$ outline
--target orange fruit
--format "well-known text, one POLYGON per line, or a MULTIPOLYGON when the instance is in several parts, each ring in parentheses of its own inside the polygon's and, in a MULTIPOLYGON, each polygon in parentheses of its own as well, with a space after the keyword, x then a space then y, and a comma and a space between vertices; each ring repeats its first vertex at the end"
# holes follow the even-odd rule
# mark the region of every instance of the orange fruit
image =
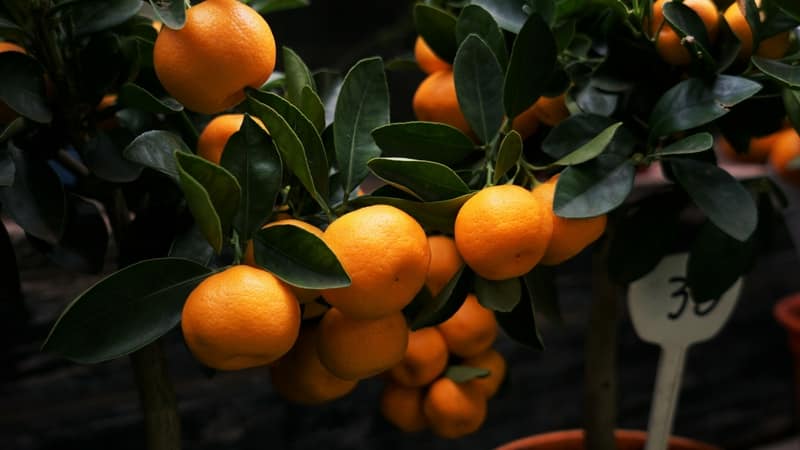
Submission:
POLYGON ((534 134, 539 127, 540 121, 536 108, 536 103, 515 117, 512 122, 512 129, 518 132, 521 136, 523 140, 534 134))
POLYGON ((188 9, 184 27, 179 30, 163 27, 157 37, 153 52, 156 75, 168 93, 190 110, 204 114, 215 114, 235 106, 245 99, 244 88, 249 87, 258 88, 265 83, 274 70, 276 57, 276 44, 270 27, 261 15, 249 6, 237 0, 206 0, 188 9))
POLYGON ((469 381, 467 383, 481 392, 485 395, 487 399, 492 397, 496 394, 505 378, 507 371, 507 364, 505 359, 500 353, 495 350, 490 348, 482 353, 462 361, 461 365, 485 369, 489 370, 490 374, 486 377, 482 378, 476 378, 469 381))
POLYGON ((552 127, 557 125, 571 115, 566 105, 566 94, 562 94, 556 97, 547 97, 543 96, 538 99, 531 108, 540 122, 552 127))
POLYGON ((454 77, 452 70, 443 70, 431 74, 423 80, 415 92, 412 102, 413 111, 418 120, 444 123, 452 126, 474 138, 474 134, 461 110, 457 98, 454 77))
MULTIPOLYGON (((306 222, 299 220, 290 218, 288 219, 281 219, 265 224, 262 229, 277 225, 292 225, 300 228, 320 238, 323 238, 323 232, 315 226, 306 222)), ((320 296, 319 290, 313 289, 309 289, 286 284, 290 287, 290 288, 301 304, 308 303, 320 296)), ((254 245, 251 239, 247 244, 244 256, 244 263, 253 267, 259 267, 255 261, 254 250, 254 245)))
POLYGON ((421 387, 427 385, 439 376, 446 368, 449 356, 447 344, 441 332, 436 327, 427 327, 409 333, 408 344, 403 360, 389 370, 390 377, 399 384, 410 387, 421 387))
POLYGON ((729 159, 742 162, 755 163, 762 163, 766 161, 774 143, 782 130, 764 136, 752 137, 749 142, 749 146, 746 153, 741 153, 737 152, 726 138, 720 134, 716 141, 716 147, 723 155, 729 159))
POLYGON ((205 365, 220 370, 235 370, 269 364, 287 353, 296 341, 300 326, 300 308, 296 298, 285 284, 268 272, 243 265, 237 265, 205 278, 188 296, 182 312, 181 325, 186 344, 194 356, 205 365))
MULTIPOLYGON (((197 154, 209 161, 220 164, 222 154, 226 144, 231 136, 240 130, 242 124, 244 119, 244 114, 223 114, 215 117, 208 123, 198 138, 197 147, 197 154)), ((266 128, 261 120, 256 117, 250 116, 254 121, 266 131, 266 128)))
POLYGON ((776 138, 769 156, 769 162, 777 174, 782 178, 792 183, 800 184, 800 169, 787 167, 788 164, 800 156, 800 137, 794 129, 790 128, 780 132, 779 136, 776 138))
POLYGON ((424 285, 430 261, 430 248, 424 230, 411 216, 397 208, 387 205, 373 205, 347 213, 332 222, 322 236, 351 278, 351 285, 347 287, 322 290, 322 295, 327 302, 349 316, 362 319, 373 319, 401 311, 415 296, 424 285))
POLYGON ((608 219, 605 214, 599 216, 586 218, 565 218, 557 216, 553 211, 553 203, 558 175, 552 177, 546 182, 535 187, 532 192, 540 201, 548 206, 548 213, 552 218, 553 224, 551 237, 540 263, 544 265, 557 265, 575 256, 590 244, 595 241, 604 233, 608 219))
MULTIPOLYGON (((738 57, 745 60, 753 54, 753 35, 750 27, 744 14, 744 5, 740 0, 730 5, 724 12, 724 16, 731 29, 740 41, 741 45, 738 57)), ((763 57, 773 59, 781 58, 786 52, 790 45, 789 37, 791 32, 785 31, 760 41, 756 54, 763 57)), ((759 4, 762 2, 758 1, 755 3, 759 4)))
POLYGON ((407 347, 409 331, 403 313, 397 312, 374 320, 362 320, 351 318, 334 307, 328 310, 321 320, 317 342, 317 350, 321 361, 332 373, 341 378, 351 380, 367 378, 382 372, 396 365, 403 359, 407 347))
POLYGON ((434 235, 428 237, 428 242, 431 254, 429 267, 425 284, 433 296, 437 296, 447 284, 458 272, 464 263, 457 249, 453 238, 445 235, 434 235))
POLYGON ((423 406, 424 392, 422 388, 408 387, 397 383, 389 382, 384 386, 380 399, 380 409, 381 413, 386 420, 402 431, 408 433, 418 432, 427 428, 427 421, 423 412, 423 406))
MULTIPOLYGON (((665 62, 677 66, 689 64, 691 60, 691 56, 688 50, 682 45, 680 36, 665 19, 663 13, 663 7, 666 2, 675 0, 657 0, 653 5, 653 11, 650 23, 650 33, 656 37, 656 50, 665 62)), ((719 25, 719 12, 712 0, 683 0, 683 4, 696 12, 704 24, 711 43, 715 40, 719 25)))
POLYGON ((414 56, 421 70, 427 74, 431 74, 438 71, 447 70, 452 70, 451 64, 440 58, 428 45, 420 35, 416 39, 414 49, 414 56))
POLYGON ((478 430, 485 420, 487 415, 487 401, 483 393, 468 385, 456 383, 452 379, 443 377, 431 384, 423 402, 423 411, 432 431, 440 437, 453 439, 465 436, 478 430))
MULTIPOLYGON (((10 123, 19 116, 17 112, 12 109, 4 102, 0 101, 0 123, 10 123)), ((5 41, 0 41, 0 53, 9 52, 16 52, 25 54, 26 52, 24 48, 11 42, 5 41)))
POLYGON ((456 247, 467 265, 483 278, 491 280, 501 280, 520 276, 530 271, 540 260, 544 254, 549 242, 553 227, 548 205, 522 187, 515 185, 498 185, 482 189, 464 203, 457 214, 454 227, 456 247))
POLYGON ((443 336, 450 353, 464 358, 468 358, 481 354, 490 348, 496 339, 498 333, 496 320, 493 312, 480 304, 474 294, 470 293, 460 308, 448 319, 436 326, 443 336))
POLYGON ((355 388, 357 381, 341 379, 333 374, 321 363, 317 353, 317 325, 305 325, 301 329, 298 339, 289 352, 269 367, 272 384, 276 392, 289 401, 302 404, 319 404, 345 396, 355 388))

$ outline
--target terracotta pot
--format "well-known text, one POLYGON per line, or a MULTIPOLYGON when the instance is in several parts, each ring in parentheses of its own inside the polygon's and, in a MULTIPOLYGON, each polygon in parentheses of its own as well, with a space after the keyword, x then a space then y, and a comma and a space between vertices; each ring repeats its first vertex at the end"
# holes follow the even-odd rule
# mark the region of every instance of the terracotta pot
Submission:
POLYGON ((775 305, 773 310, 776 320, 787 330, 788 334, 789 347, 792 353, 794 362, 795 383, 798 405, 800 405, 800 292, 780 299, 775 305))
MULTIPOLYGON (((495 450, 584 450, 583 429, 574 429, 540 434, 517 440, 496 448, 495 450)), ((644 448, 647 434, 643 431, 631 430, 615 430, 615 436, 618 450, 640 450, 644 448)), ((720 450, 719 448, 711 445, 685 438, 677 437, 672 437, 669 442, 668 449, 673 450, 720 450)))

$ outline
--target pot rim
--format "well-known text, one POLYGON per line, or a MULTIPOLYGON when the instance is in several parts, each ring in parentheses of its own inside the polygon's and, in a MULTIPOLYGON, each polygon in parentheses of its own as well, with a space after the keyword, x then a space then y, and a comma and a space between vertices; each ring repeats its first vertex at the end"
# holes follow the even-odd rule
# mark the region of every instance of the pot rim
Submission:
MULTIPOLYGON (((520 438, 509 442, 496 448, 495 450, 502 450, 523 449, 555 441, 562 441, 576 443, 583 443, 584 431, 582 428, 575 429, 561 430, 542 433, 520 438)), ((699 450, 720 450, 719 448, 703 442, 688 438, 676 436, 671 436, 669 440, 670 445, 679 446, 683 448, 691 448, 699 450)), ((616 429, 614 433, 617 440, 631 440, 645 442, 647 435, 647 431, 627 429, 616 429)))
POLYGON ((800 292, 781 298, 774 306, 773 313, 777 321, 789 331, 792 333, 800 333, 800 292))

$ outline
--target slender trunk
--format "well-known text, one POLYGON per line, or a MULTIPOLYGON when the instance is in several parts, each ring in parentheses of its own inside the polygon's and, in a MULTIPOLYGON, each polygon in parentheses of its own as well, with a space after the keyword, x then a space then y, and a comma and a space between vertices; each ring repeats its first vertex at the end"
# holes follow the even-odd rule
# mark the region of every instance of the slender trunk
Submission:
POLYGON ((618 311, 619 307, 618 288, 609 278, 607 262, 610 237, 610 232, 598 252, 593 255, 592 268, 592 299, 585 350, 586 354, 585 377, 585 440, 587 449, 596 450, 611 450, 616 449, 614 437, 617 415, 617 381, 616 372, 618 311))
POLYGON ((159 340, 135 352, 130 355, 143 411, 147 446, 147 450, 180 450, 180 420, 177 409, 177 404, 173 386, 168 377, 165 356, 159 340))

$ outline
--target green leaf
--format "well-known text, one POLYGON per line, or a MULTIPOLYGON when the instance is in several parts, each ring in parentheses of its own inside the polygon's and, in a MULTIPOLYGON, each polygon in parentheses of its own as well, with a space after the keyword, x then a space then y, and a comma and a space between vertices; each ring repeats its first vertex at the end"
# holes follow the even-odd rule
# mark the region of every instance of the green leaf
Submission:
POLYGON ((177 235, 170 248, 168 256, 175 258, 184 258, 205 266, 209 266, 212 262, 215 255, 215 251, 202 234, 200 229, 195 223, 189 230, 181 234, 177 235))
POLYGON ((498 183, 509 170, 517 165, 522 155, 523 145, 523 141, 521 135, 517 132, 513 130, 506 135, 500 145, 497 156, 494 170, 493 183, 498 183))
POLYGON ((451 233, 453 229, 455 218, 460 208, 474 193, 470 193, 452 199, 440 201, 426 202, 421 202, 400 198, 371 195, 358 197, 350 201, 355 207, 367 206, 375 204, 387 204, 397 207, 410 215, 424 227, 428 229, 451 233))
POLYGON ((77 0, 67 6, 68 14, 71 18, 74 29, 74 35, 79 36, 86 35, 110 28, 123 23, 137 14, 141 9, 143 4, 143 0, 106 0, 102 1, 88 0, 77 0))
POLYGON ((325 111, 322 101, 315 91, 310 86, 304 86, 301 92, 298 107, 308 118, 312 122, 318 133, 322 134, 326 126, 325 111))
POLYGON ((271 216, 275 202, 282 185, 282 164, 280 156, 271 138, 249 115, 245 115, 241 128, 228 139, 222 154, 221 165, 235 176, 241 187, 241 201, 233 223, 241 242, 251 239, 254 234, 271 216))
POLYGON ((681 39, 690 36, 694 39, 685 41, 684 45, 689 52, 693 61, 698 62, 705 72, 713 74, 716 68, 716 63, 713 57, 709 51, 712 47, 704 23, 696 12, 690 7, 679 2, 665 2, 663 9, 663 14, 665 19, 673 28, 681 39))
POLYGON ((68 306, 55 323, 42 348, 45 351, 57 354, 76 362, 89 364, 102 362, 126 355, 143 347, 167 333, 178 325, 186 296, 211 272, 208 268, 188 260, 173 258, 163 258, 143 261, 111 274, 80 295, 68 306))
POLYGON ((671 144, 666 147, 658 149, 653 153, 653 157, 660 157, 672 155, 700 153, 713 147, 713 137, 710 133, 704 132, 689 136, 671 144))
POLYGON ((12 143, 8 143, 9 155, 15 168, 13 183, 8 187, 0 189, 0 202, 3 206, 3 210, 27 233, 51 244, 56 244, 62 236, 66 220, 66 200, 64 188, 58 176, 45 161, 34 157, 30 152, 20 150, 12 143))
POLYGON ((472 290, 474 274, 465 264, 460 269, 448 282, 442 290, 434 299, 427 288, 423 288, 415 298, 404 310, 410 330, 418 330, 425 327, 438 325, 451 317, 463 304, 467 296, 472 290))
POLYGON ((132 161, 165 174, 177 182, 179 181, 179 176, 174 154, 177 152, 191 154, 190 150, 179 136, 170 132, 162 130, 151 130, 143 133, 135 138, 123 151, 123 156, 130 161, 132 161))
POLYGON ((456 54, 454 62, 454 78, 459 106, 471 128, 482 142, 487 143, 493 139, 498 133, 503 120, 502 86, 503 80, 503 70, 486 42, 475 34, 471 34, 461 44, 456 54))
POLYGON ((231 224, 236 213, 241 199, 241 188, 236 178, 225 169, 198 156, 176 151, 175 155, 179 176, 180 186, 184 193, 189 208, 203 234, 219 255, 231 228, 231 224))
POLYGON ((708 217, 715 224, 723 231, 739 241, 746 241, 756 229, 758 213, 755 203, 749 192, 730 174, 714 165, 697 160, 675 158, 668 160, 676 180, 686 191, 695 203, 708 217))
POLYGON ((610 144, 620 126, 622 126, 622 122, 617 122, 604 130, 588 142, 577 149, 552 164, 554 166, 570 166, 583 163, 595 158, 602 153, 610 144))
POLYGON ((800 65, 794 65, 779 61, 758 56, 753 56, 751 60, 754 66, 769 77, 791 88, 800 88, 800 65))
POLYGON ((773 0, 774 3, 777 4, 780 9, 791 16, 796 20, 800 20, 800 4, 799 4, 793 0, 773 0))
POLYGON ((15 136, 23 132, 27 128, 26 119, 23 117, 18 117, 12 121, 4 126, 0 123, 0 127, 3 127, 0 133, 0 143, 3 143, 15 136))
POLYGON ((558 291, 555 281, 556 277, 555 269, 551 266, 537 265, 529 272, 522 277, 527 295, 532 299, 534 311, 542 314, 552 321, 558 324, 563 324, 564 321, 559 304, 558 291))
POLYGON ((373 130, 372 135, 384 156, 393 157, 403 157, 433 161, 448 165, 452 165, 462 161, 475 150, 475 146, 471 139, 455 127, 446 124, 431 122, 402 122, 383 125, 373 130))
MULTIPOLYGON (((560 159, 566 157, 573 151, 586 145, 594 139, 605 130, 613 125, 612 119, 594 114, 580 113, 571 116, 565 119, 550 131, 542 143, 542 151, 546 154, 556 159, 560 159)), ((617 136, 622 133, 616 133, 617 136)))
POLYGON ((414 7, 413 16, 417 32, 436 55, 446 61, 453 61, 458 47, 455 34, 455 30, 457 21, 456 17, 446 11, 433 6, 421 3, 417 3, 414 7))
POLYGON ((566 168, 560 175, 556 187, 554 199, 554 211, 558 216, 572 218, 594 217, 609 212, 623 203, 632 190, 635 171, 633 164, 627 159, 612 154, 602 155, 587 163, 566 168))
POLYGON ((784 106, 786 110, 787 117, 791 123, 795 130, 800 130, 800 90, 794 90, 786 88, 784 89, 782 94, 784 106))
POLYGON ((184 26, 186 18, 186 5, 185 0, 148 0, 158 19, 166 26, 171 29, 180 29, 184 26))
POLYGON ((447 367, 447 368, 442 376, 450 379, 457 383, 464 383, 475 379, 488 377, 491 373, 489 369, 460 365, 452 365, 447 367))
POLYGON ((733 238, 708 220, 701 228, 693 243, 687 264, 687 281, 692 293, 692 299, 699 303, 717 299, 734 284, 739 277, 746 273, 755 258, 756 246, 755 232, 743 242, 733 238))
POLYGON ((527 290, 523 290, 521 298, 514 309, 509 312, 495 312, 495 316, 500 326, 510 338, 521 344, 528 346, 534 349, 543 350, 544 346, 543 340, 538 328, 536 320, 536 313, 533 302, 527 290))
POLYGON ((132 181, 138 178, 142 171, 142 166, 123 158, 122 143, 130 140, 130 132, 118 128, 106 131, 101 129, 95 135, 90 137, 81 148, 84 162, 92 174, 103 180, 119 183, 124 183, 132 181))
POLYGON ((294 105, 300 107, 301 96, 303 88, 307 86, 316 91, 314 79, 309 69, 300 57, 291 49, 284 46, 282 50, 285 77, 286 98, 294 105))
POLYGON ((310 0, 254 0, 250 2, 253 9, 262 14, 267 14, 275 12, 309 6, 310 4, 310 0))
POLYGON ((506 115, 510 118, 515 117, 530 107, 540 97, 547 87, 557 61, 557 49, 555 40, 549 26, 539 15, 535 14, 528 18, 514 41, 509 64, 506 71, 503 89, 503 98, 506 115))
POLYGON ((351 285, 351 280, 333 252, 321 238, 297 226, 296 225, 274 225, 260 230, 255 234, 254 245, 255 259, 258 265, 268 270, 284 281, 295 286, 313 289, 321 289, 345 287, 351 285))
POLYGON ((169 114, 183 111, 183 106, 176 100, 170 97, 160 99, 155 96, 144 88, 131 82, 121 85, 119 92, 119 103, 123 105, 156 114, 169 114))
POLYGON ((25 54, 11 51, 0 53, 0 101, 7 104, 10 108, 25 117, 39 123, 49 123, 52 119, 52 113, 49 108, 44 83, 44 71, 37 61, 25 54))
POLYGON ((339 171, 343 174, 343 190, 347 193, 351 192, 365 179, 369 172, 367 163, 370 159, 380 156, 380 150, 371 135, 372 130, 389 122, 389 94, 387 82, 381 58, 375 57, 361 60, 352 67, 345 77, 337 102, 333 127, 334 141, 339 171))
POLYGON ((525 12, 524 8, 526 4, 525 0, 472 0, 471 3, 482 7, 490 13, 495 19, 500 27, 515 34, 519 33, 528 16, 525 12))
POLYGON ((476 275, 474 283, 474 288, 476 296, 480 304, 489 309, 499 312, 510 312, 516 307, 521 298, 522 290, 520 278, 512 278, 505 280, 494 281, 484 279, 476 275))
POLYGON ((398 188, 413 195, 423 201, 432 202, 446 200, 470 193, 470 189, 459 176, 446 165, 428 161, 403 158, 374 158, 368 162, 369 168, 377 177, 398 188))
POLYGON ((492 16, 486 9, 474 4, 470 4, 463 8, 458 17, 455 30, 457 41, 460 45, 470 34, 476 34, 486 42, 499 62, 501 67, 505 68, 508 62, 509 57, 504 34, 497 23, 492 16))
POLYGON ((303 113, 290 103, 281 97, 273 93, 251 90, 248 94, 248 110, 254 115, 260 118, 269 131, 281 155, 283 161, 311 195, 321 206, 325 207, 328 194, 328 163, 321 137, 312 123, 303 113))

